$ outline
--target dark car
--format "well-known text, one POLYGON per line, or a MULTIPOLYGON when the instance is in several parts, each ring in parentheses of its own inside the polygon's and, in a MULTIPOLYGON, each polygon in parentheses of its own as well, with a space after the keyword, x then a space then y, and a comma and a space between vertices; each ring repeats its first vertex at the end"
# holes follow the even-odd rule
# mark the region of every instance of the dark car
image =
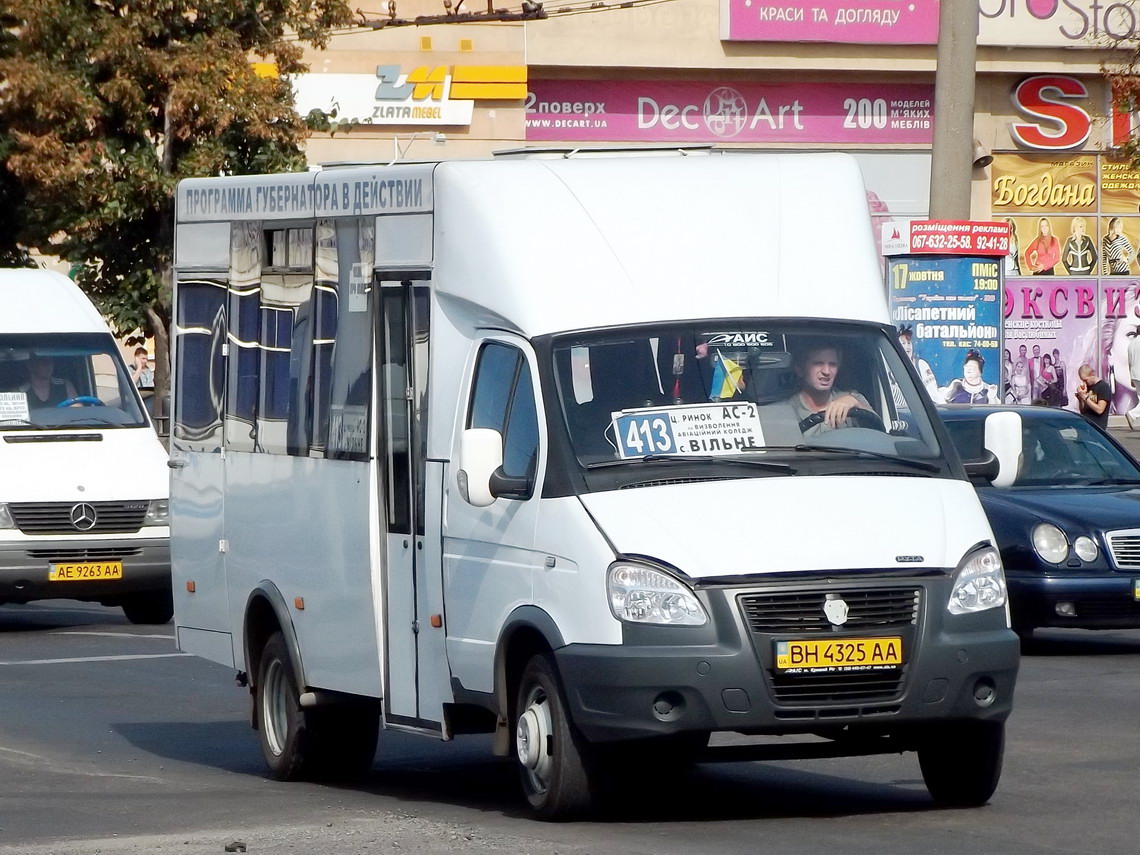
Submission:
POLYGON ((1140 628, 1140 466, 1111 436, 1078 414, 1053 407, 945 406, 938 408, 961 457, 973 474, 978 493, 997 540, 1005 570, 1013 628, 1025 638, 1036 627, 1070 627, 1090 629, 1140 628), (1020 449, 986 449, 985 420, 997 413, 1017 414, 1022 425, 1020 449), (1000 460, 1006 469, 1005 477, 996 477, 1000 460), (1011 481, 1007 487, 993 484, 1011 481))

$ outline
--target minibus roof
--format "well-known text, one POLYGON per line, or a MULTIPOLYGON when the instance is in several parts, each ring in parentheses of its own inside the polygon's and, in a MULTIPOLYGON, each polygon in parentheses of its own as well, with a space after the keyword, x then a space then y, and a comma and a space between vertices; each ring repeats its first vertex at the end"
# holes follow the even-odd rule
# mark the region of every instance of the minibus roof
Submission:
POLYGON ((106 323, 86 296, 72 280, 57 272, 35 268, 0 269, 0 333, 107 332, 106 323))
POLYGON ((442 300, 450 295, 489 314, 484 324, 501 324, 530 336, 594 327, 675 320, 753 316, 822 317, 887 322, 886 289, 873 234, 864 184, 856 161, 848 155, 823 153, 749 155, 745 156, 536 158, 441 162, 435 171, 435 286, 442 300))

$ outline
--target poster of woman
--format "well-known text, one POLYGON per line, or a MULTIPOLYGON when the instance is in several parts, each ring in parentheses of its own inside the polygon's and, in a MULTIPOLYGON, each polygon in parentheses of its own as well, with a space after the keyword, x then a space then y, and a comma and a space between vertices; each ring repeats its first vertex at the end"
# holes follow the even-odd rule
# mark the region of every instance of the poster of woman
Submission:
POLYGON ((1056 406, 1076 410, 1074 392, 1077 382, 1077 370, 1082 363, 1096 364, 1099 345, 1097 279, 1042 278, 1007 282, 1005 288, 1005 349, 1010 351, 1013 366, 1005 403, 1056 406))

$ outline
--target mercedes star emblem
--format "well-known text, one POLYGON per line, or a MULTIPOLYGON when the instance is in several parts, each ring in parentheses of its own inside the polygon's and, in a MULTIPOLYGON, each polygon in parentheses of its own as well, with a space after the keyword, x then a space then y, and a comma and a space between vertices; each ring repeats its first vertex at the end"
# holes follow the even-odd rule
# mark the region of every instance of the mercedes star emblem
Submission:
POLYGON ((95 510, 92 505, 85 503, 81 503, 73 506, 70 513, 70 520, 75 529, 82 531, 86 531, 90 530, 95 526, 97 519, 97 515, 95 510))

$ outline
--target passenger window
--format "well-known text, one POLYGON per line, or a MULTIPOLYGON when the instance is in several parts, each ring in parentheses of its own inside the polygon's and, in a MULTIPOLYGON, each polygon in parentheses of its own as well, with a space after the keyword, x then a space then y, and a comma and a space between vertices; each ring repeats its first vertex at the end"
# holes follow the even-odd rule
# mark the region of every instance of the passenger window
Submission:
POLYGON ((496 343, 488 343, 481 351, 477 365, 474 392, 467 426, 471 428, 489 428, 499 431, 503 438, 503 473, 509 477, 524 477, 533 475, 538 453, 538 419, 530 370, 524 355, 516 348, 496 343))

